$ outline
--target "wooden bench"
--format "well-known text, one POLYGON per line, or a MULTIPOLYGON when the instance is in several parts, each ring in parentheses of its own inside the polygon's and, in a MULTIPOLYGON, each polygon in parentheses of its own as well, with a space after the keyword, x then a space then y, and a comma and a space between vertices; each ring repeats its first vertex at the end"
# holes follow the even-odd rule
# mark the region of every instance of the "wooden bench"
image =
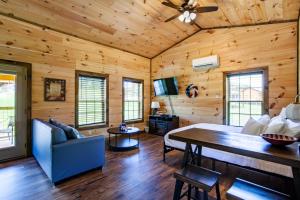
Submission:
POLYGON ((287 195, 270 189, 250 182, 237 178, 234 183, 228 191, 227 190, 226 196, 228 200, 286 200, 291 198, 287 195))
POLYGON ((192 165, 187 165, 185 168, 179 171, 174 173, 174 177, 176 178, 176 182, 173 200, 178 200, 187 194, 185 192, 182 196, 181 194, 181 190, 184 183, 188 183, 188 190, 187 195, 189 200, 191 197, 191 188, 194 187, 195 189, 195 193, 198 194, 198 189, 202 189, 203 191, 203 199, 208 200, 208 192, 209 192, 214 188, 212 187, 216 187, 217 200, 220 200, 219 181, 219 179, 220 173, 204 168, 192 165))

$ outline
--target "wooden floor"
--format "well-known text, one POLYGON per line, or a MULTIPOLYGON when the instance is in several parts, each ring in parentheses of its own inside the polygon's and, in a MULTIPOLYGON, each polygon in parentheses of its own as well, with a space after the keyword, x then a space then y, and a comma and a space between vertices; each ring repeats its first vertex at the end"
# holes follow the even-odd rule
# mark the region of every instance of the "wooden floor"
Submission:
MULTIPOLYGON (((180 167, 180 163, 183 153, 178 151, 169 152, 165 164, 162 160, 162 154, 163 138, 159 136, 149 135, 144 134, 141 138, 141 142, 140 149, 126 152, 114 152, 106 151, 106 164, 103 170, 95 170, 72 178, 63 182, 57 186, 53 186, 39 166, 33 158, 29 158, 0 164, 0 199, 6 200, 15 199, 101 199, 109 200, 111 199, 130 200, 157 200, 161 199, 165 200, 172 199, 175 181, 172 175, 174 171, 180 167)), ((271 185, 276 189, 286 190, 289 186, 285 180, 264 175, 252 173, 249 176, 249 171, 240 169, 232 166, 226 167, 225 163, 217 163, 217 170, 222 172, 221 187, 222 199, 226 199, 225 194, 235 176, 251 178, 254 181, 271 185)), ((210 166, 210 160, 205 160, 203 165, 210 166)), ((214 191, 209 194, 214 197, 214 191)))

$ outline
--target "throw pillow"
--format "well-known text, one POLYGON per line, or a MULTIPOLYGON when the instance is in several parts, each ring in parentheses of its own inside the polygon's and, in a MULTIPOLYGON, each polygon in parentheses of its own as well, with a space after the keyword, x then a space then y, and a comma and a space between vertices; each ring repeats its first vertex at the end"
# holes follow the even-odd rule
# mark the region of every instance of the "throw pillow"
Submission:
POLYGON ((287 118, 286 113, 286 107, 283 107, 279 115, 282 119, 286 119, 287 118))
POLYGON ((300 138, 300 123, 293 122, 292 120, 287 119, 285 124, 285 128, 284 129, 283 134, 294 137, 300 138))
POLYGON ((67 138, 65 133, 61 128, 54 126, 52 128, 51 134, 52 132, 52 143, 53 145, 63 143, 67 141, 67 138))
POLYGON ((59 127, 59 128, 63 129, 68 139, 75 139, 80 138, 80 134, 77 130, 72 127, 66 125, 62 123, 55 121, 57 120, 51 119, 48 121, 55 126, 59 127))
POLYGON ((269 134, 280 134, 284 128, 285 126, 285 119, 282 119, 281 116, 275 116, 277 117, 273 117, 267 127, 265 131, 264 132, 264 133, 269 134))
POLYGON ((268 125, 270 121, 270 116, 266 114, 262 116, 257 120, 257 121, 265 125, 268 125))
POLYGON ((241 132, 242 133, 247 134, 258 135, 264 130, 265 126, 265 125, 259 122, 251 117, 249 119, 243 128, 241 132))

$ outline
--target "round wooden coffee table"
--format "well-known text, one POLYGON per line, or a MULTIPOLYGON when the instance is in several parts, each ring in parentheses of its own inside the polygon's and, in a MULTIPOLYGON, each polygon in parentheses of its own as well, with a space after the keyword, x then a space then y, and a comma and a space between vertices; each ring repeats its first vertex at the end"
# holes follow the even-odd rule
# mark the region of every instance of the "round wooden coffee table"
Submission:
POLYGON ((122 151, 131 150, 137 148, 139 148, 139 139, 140 129, 135 127, 127 127, 127 130, 125 131, 121 131, 118 126, 115 128, 110 128, 106 131, 109 133, 109 139, 108 144, 110 149, 114 151, 122 151), (132 138, 132 135, 137 135, 137 138, 135 139, 132 138), (111 135, 114 135, 114 138, 111 138, 111 135))

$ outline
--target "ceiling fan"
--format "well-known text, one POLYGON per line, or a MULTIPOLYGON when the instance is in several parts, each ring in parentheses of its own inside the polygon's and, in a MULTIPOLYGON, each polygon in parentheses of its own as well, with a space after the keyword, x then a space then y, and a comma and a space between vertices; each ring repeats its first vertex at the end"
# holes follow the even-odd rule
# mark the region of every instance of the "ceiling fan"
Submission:
POLYGON ((178 17, 178 18, 181 22, 190 23, 196 19, 197 15, 197 13, 202 13, 216 11, 218 10, 218 6, 208 6, 202 7, 198 6, 198 4, 197 0, 184 0, 184 3, 179 6, 174 4, 171 0, 165 0, 161 3, 164 5, 173 8, 180 12, 164 21, 167 22, 168 22, 178 17))

